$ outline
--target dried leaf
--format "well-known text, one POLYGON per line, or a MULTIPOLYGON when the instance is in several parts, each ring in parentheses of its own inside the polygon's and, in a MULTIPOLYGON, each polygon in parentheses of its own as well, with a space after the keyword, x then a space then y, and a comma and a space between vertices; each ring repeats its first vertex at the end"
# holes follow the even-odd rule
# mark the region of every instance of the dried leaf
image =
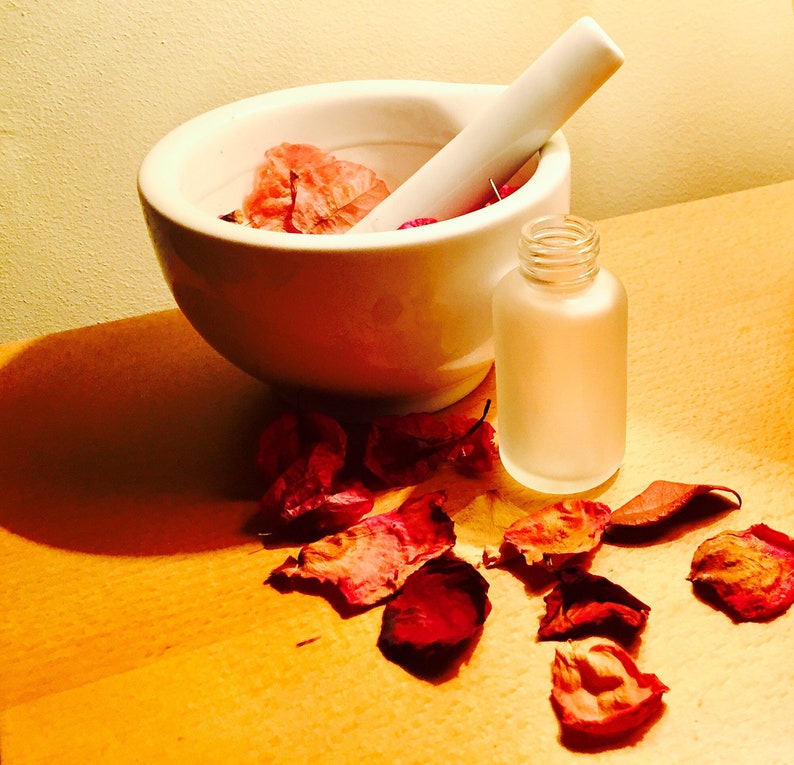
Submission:
POLYGON ((485 546, 489 558, 495 547, 497 550, 503 539, 504 532, 511 523, 525 514, 525 510, 508 499, 496 489, 490 488, 475 496, 466 506, 455 512, 454 517, 458 539, 458 546, 465 544, 480 550, 485 546))
POLYGON ((455 543, 454 524, 442 509, 446 498, 443 492, 434 492, 406 501, 396 510, 368 517, 346 530, 303 547, 296 558, 291 556, 269 576, 269 582, 278 585, 308 581, 330 586, 351 606, 361 607, 372 605, 392 595, 401 588, 407 577, 428 560, 438 557, 452 548, 455 543))
POLYGON ((743 531, 725 531, 701 543, 694 554, 688 579, 711 595, 731 615, 741 621, 767 620, 784 612, 794 603, 794 539, 763 524, 756 524, 743 531))
POLYGON ((606 636, 624 644, 630 644, 646 623, 650 608, 623 588, 604 577, 594 575, 578 568, 562 569, 558 574, 559 582, 544 599, 546 609, 539 626, 538 635, 540 640, 563 640, 597 635, 606 636))
POLYGON ((735 496, 739 506, 741 506, 741 496, 734 490, 724 486, 704 484, 691 484, 662 481, 654 481, 641 493, 613 512, 608 531, 622 527, 638 528, 658 524, 677 513, 688 505, 695 497, 716 491, 729 493, 735 496))
POLYGON ((602 503, 581 499, 571 499, 558 502, 518 519, 506 531, 498 554, 494 556, 487 552, 483 556, 487 566, 494 566, 522 555, 528 564, 542 564, 557 569, 573 556, 591 551, 600 543, 604 529, 608 522, 611 514, 609 507, 602 503))
POLYGON ((450 556, 443 556, 428 562, 407 578, 402 590, 385 606, 378 646, 385 657, 421 677, 436 677, 448 670, 484 623, 492 607, 487 595, 489 585, 479 572, 467 562, 450 556))
POLYGON ((354 162, 337 159, 332 155, 312 145, 283 143, 266 151, 264 162, 257 168, 253 190, 243 201, 243 211, 253 227, 295 233, 343 233, 361 219, 389 193, 385 184, 372 170, 354 162))
POLYGON ((615 642, 598 636, 569 643, 557 647, 552 668, 552 703, 565 733, 601 740, 617 740, 650 720, 662 710, 662 695, 670 689, 654 674, 641 673, 630 655, 615 642))
POLYGON ((476 419, 453 415, 443 418, 427 413, 383 416, 372 421, 365 448, 364 466, 388 486, 406 486, 421 483, 442 463, 449 462, 465 473, 479 474, 492 469, 496 453, 494 428, 485 420, 490 404, 487 400, 482 417, 476 419))

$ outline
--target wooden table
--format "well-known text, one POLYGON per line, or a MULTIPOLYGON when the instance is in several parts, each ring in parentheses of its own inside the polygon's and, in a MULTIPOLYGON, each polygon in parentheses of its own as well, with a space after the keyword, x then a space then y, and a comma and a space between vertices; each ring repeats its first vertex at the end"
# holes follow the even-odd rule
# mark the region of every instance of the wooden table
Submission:
MULTIPOLYGON (((237 371, 207 348, 175 310, 0 346, 0 747, 3 765, 26 763, 546 763, 590 762, 594 754, 563 747, 548 697, 554 644, 535 641, 543 595, 506 570, 487 570, 493 610, 474 650, 455 675, 440 684, 421 681, 383 658, 376 646, 382 607, 344 620, 319 596, 279 593, 262 581, 294 548, 267 549, 240 530, 256 509, 258 482, 252 459, 258 432, 280 407, 265 387, 237 371)), ((630 389, 628 449, 624 466, 614 481, 586 495, 617 507, 656 479, 725 484, 742 493, 742 509, 705 520, 691 520, 658 544, 641 547, 601 546, 590 569, 620 583, 653 608, 635 656, 642 670, 656 673, 670 688, 663 717, 629 745, 599 753, 598 763, 791 763, 794 759, 794 611, 767 623, 736 624, 695 597, 686 578, 695 546, 718 531, 763 522, 794 535, 794 181, 768 187, 602 221, 603 262, 624 279, 630 298, 630 389)), ((487 488, 495 488, 530 511, 548 500, 516 486, 500 468, 485 480, 463 479, 444 469, 420 489, 447 488, 449 513, 458 521, 458 553, 474 562, 501 523, 468 505, 487 488)), ((455 409, 475 415, 494 388, 491 378, 455 409)), ((405 489, 380 496, 377 509, 387 510, 407 494, 405 489)))

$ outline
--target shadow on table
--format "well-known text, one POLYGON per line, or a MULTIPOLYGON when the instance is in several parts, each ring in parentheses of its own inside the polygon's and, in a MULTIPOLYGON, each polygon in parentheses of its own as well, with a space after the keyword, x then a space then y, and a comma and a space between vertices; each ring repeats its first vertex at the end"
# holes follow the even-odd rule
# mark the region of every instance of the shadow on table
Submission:
POLYGON ((13 533, 46 545, 100 554, 154 555, 215 549, 242 543, 246 538, 241 531, 261 492, 254 461, 258 433, 280 406, 268 388, 228 364, 210 349, 175 310, 47 336, 24 345, 0 366, 0 524, 13 533))

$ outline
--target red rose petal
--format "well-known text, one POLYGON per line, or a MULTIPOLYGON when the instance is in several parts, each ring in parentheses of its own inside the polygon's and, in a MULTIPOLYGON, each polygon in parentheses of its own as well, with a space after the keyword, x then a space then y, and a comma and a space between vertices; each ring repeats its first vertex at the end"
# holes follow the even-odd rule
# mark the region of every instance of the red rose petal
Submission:
POLYGON ((708 592, 730 614, 740 621, 766 620, 785 612, 794 602, 794 539, 763 524, 756 524, 743 531, 729 531, 723 532, 701 543, 694 554, 688 579, 708 592))
POLYGON ((260 436, 256 458, 258 467, 269 486, 302 455, 307 455, 315 444, 322 443, 327 444, 330 451, 344 457, 346 445, 346 433, 334 418, 318 412, 302 411, 285 413, 273 421, 265 428, 260 436))
POLYGON ((623 588, 604 577, 594 575, 581 569, 564 569, 558 572, 559 582, 545 598, 546 610, 540 622, 538 637, 542 640, 562 640, 597 635, 606 636, 625 644, 630 643, 645 625, 650 608, 623 588))
POLYGON ((260 513, 249 526, 265 534, 275 533, 300 539, 315 538, 355 523, 372 509, 374 500, 370 492, 359 484, 339 486, 339 475, 345 464, 347 439, 344 431, 334 418, 315 412, 286 413, 269 425, 261 435, 256 460, 263 475, 270 484, 260 502, 260 513))
POLYGON ((474 476, 490 472, 493 468, 497 450, 495 443, 495 431, 493 427, 486 419, 490 404, 490 400, 486 402, 482 416, 477 420, 456 415, 452 415, 448 419, 454 442, 446 455, 447 461, 454 465, 459 472, 474 476))
POLYGON ((482 416, 478 420, 457 415, 442 418, 429 413, 418 413, 401 416, 391 415, 378 418, 371 423, 365 448, 364 466, 388 486, 406 486, 420 483, 430 476, 441 463, 450 462, 463 472, 482 473, 492 469, 496 451, 493 427, 485 420, 490 404, 487 400, 482 416))
POLYGON ((260 471, 265 480, 268 487, 272 485, 281 474, 300 456, 303 449, 298 417, 296 413, 289 412, 277 418, 268 425, 260 435, 256 457, 256 461, 260 471))
POLYGON ((328 154, 317 147, 307 144, 295 144, 284 143, 266 150, 263 161, 256 170, 253 188, 243 202, 243 213, 253 227, 284 232, 289 230, 288 225, 294 204, 291 173, 302 168, 327 161, 328 154))
POLYGON ((426 562, 450 550, 455 544, 454 524, 442 509, 446 498, 442 492, 434 492, 405 502, 395 510, 366 518, 348 529, 305 546, 300 550, 297 559, 291 556, 269 576, 268 581, 279 586, 309 581, 332 587, 351 606, 361 607, 372 605, 394 594, 411 574, 426 562))
POLYGON ((485 621, 492 607, 486 593, 490 585, 470 563, 448 556, 444 556, 428 562, 407 578, 402 589, 385 607, 378 645, 384 656, 416 675, 423 677, 437 676, 447 671, 485 621))
POLYGON ((643 725, 662 710, 662 694, 670 690, 655 674, 641 673, 629 654, 615 642, 601 637, 594 637, 561 645, 556 650, 552 670, 552 703, 565 733, 603 740, 615 740, 643 725))
POLYGON ((390 192, 372 170, 356 163, 338 159, 313 145, 284 143, 268 150, 256 172, 253 189, 243 202, 243 212, 253 227, 292 233, 340 233, 346 231, 373 209, 390 192))
POLYGON ((374 495, 360 483, 338 489, 313 493, 294 505, 287 503, 280 508, 279 519, 283 524, 273 531, 279 531, 283 536, 293 540, 302 540, 316 539, 327 534, 338 532, 356 523, 373 509, 374 503, 374 495))
POLYGON ((331 159, 326 164, 305 167, 292 173, 294 204, 287 229, 306 234, 327 234, 344 233, 364 217, 389 194, 388 189, 372 170, 354 162, 331 159))
POLYGON ((405 222, 398 227, 398 230, 401 230, 409 228, 419 227, 439 222, 436 218, 424 217, 419 218, 413 219, 405 222))
POLYGON ((429 413, 417 413, 403 416, 391 415, 376 418, 371 424, 365 448, 364 466, 388 486, 405 486, 420 483, 428 477, 442 460, 439 445, 447 443, 450 437, 448 428, 442 420, 429 413))
POLYGON ((522 555, 528 564, 544 564, 552 568, 558 568, 573 556, 591 551, 600 543, 604 529, 609 521, 611 511, 607 505, 589 500, 573 499, 558 502, 518 519, 505 532, 503 542, 497 555, 484 554, 484 562, 490 567, 522 555))
POLYGON ((508 184, 504 184, 499 188, 497 193, 494 197, 494 199, 488 201, 485 206, 487 207, 497 203, 514 193, 521 187, 508 184))

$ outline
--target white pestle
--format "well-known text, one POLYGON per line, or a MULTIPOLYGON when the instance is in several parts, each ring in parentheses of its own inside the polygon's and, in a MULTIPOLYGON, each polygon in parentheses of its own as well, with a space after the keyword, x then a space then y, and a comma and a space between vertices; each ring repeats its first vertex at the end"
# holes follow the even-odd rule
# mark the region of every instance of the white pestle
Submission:
POLYGON ((621 51, 592 18, 584 17, 576 22, 530 65, 520 77, 502 92, 458 134, 351 229, 351 234, 393 230, 407 221, 422 217, 445 220, 477 208, 494 196, 492 183, 498 188, 509 180, 622 64, 625 59, 621 51))

